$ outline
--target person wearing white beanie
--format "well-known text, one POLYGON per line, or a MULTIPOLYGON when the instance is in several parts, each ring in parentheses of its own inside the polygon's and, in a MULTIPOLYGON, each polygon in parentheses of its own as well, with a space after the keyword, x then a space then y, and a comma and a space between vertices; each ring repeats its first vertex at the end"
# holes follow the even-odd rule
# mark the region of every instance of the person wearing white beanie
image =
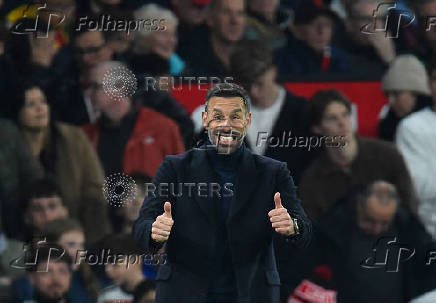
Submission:
POLYGON ((394 136, 398 124, 402 119, 410 114, 419 110, 431 104, 429 80, 424 64, 418 60, 414 55, 400 55, 393 61, 382 79, 382 90, 387 95, 389 102, 380 112, 380 120, 378 130, 379 138, 390 141, 394 141, 394 136))

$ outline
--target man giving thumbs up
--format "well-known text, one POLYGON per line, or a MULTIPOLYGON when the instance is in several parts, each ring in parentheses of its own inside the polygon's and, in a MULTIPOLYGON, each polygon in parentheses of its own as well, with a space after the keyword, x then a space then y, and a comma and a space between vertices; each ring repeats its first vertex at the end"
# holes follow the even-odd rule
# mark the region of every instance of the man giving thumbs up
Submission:
POLYGON ((277 233, 287 236, 298 234, 298 226, 296 222, 291 217, 288 212, 286 208, 283 207, 281 202, 280 193, 277 192, 274 196, 275 208, 268 213, 271 222, 273 227, 277 233))
POLYGON ((163 242, 167 241, 170 234, 171 229, 174 223, 171 213, 171 203, 169 202, 165 202, 164 207, 164 213, 156 218, 155 222, 152 225, 152 231, 151 236, 154 241, 159 242, 163 242))

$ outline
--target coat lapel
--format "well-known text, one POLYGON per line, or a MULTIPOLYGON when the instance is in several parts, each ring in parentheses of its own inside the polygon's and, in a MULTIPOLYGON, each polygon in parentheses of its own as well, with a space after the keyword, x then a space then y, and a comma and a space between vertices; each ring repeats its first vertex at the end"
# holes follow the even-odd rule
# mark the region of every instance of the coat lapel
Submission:
POLYGON ((242 156, 242 160, 237 171, 236 182, 233 187, 234 197, 230 207, 230 210, 228 220, 231 220, 243 207, 247 203, 251 197, 255 188, 256 188, 258 181, 258 176, 259 172, 255 165, 253 156, 251 152, 246 147, 242 156))
POLYGON ((212 225, 216 225, 216 204, 215 197, 210 197, 208 194, 206 198, 198 195, 197 187, 199 183, 207 183, 209 187, 210 183, 218 183, 218 177, 215 172, 207 156, 206 148, 197 148, 193 156, 193 160, 191 162, 190 172, 190 177, 188 181, 195 184, 193 192, 193 196, 197 203, 204 213, 208 218, 212 225))

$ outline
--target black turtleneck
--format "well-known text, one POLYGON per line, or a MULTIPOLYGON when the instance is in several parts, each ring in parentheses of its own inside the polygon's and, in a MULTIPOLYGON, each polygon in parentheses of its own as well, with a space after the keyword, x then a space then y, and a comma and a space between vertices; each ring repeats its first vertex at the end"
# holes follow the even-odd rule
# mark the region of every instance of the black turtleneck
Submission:
MULTIPOLYGON (((215 266, 209 291, 209 297, 221 297, 224 296, 234 299, 237 295, 235 278, 233 264, 231 260, 231 253, 228 240, 227 228, 226 223, 233 197, 226 195, 223 189, 225 183, 233 183, 232 190, 235 188, 237 169, 242 157, 245 147, 243 143, 233 154, 218 154, 215 148, 207 150, 207 154, 212 166, 218 177, 218 182, 221 187, 221 196, 215 199, 216 203, 218 204, 216 208, 219 213, 217 217, 218 225, 216 231, 216 242, 217 244, 215 248, 216 256, 215 266)), ((205 144, 211 144, 208 139, 205 144)))

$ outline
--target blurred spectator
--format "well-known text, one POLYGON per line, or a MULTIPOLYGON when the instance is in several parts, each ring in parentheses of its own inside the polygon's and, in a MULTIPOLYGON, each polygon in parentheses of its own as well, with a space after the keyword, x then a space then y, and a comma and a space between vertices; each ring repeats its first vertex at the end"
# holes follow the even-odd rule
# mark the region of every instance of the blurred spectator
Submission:
POLYGON ((96 302, 101 303, 117 301, 130 302, 133 300, 133 295, 141 284, 145 279, 142 270, 144 251, 140 245, 136 243, 130 235, 121 234, 119 235, 113 235, 109 236, 102 241, 101 249, 108 252, 106 253, 114 258, 115 262, 108 262, 105 265, 105 269, 107 276, 111 279, 114 284, 102 290, 102 291, 96 302), (119 254, 122 258, 117 257, 119 254))
POLYGON ((35 259, 35 265, 32 265, 28 268, 29 272, 29 278, 34 289, 33 297, 29 301, 35 303, 42 303, 51 302, 64 303, 71 302, 71 300, 68 296, 68 292, 70 288, 72 274, 71 267, 72 261, 69 255, 64 253, 63 248, 56 244, 46 243, 48 244, 39 245, 34 249, 31 255, 32 259, 29 258, 28 263, 35 259))
POLYGON ((2 225, 1 214, 1 207, 0 210, 0 302, 8 302, 10 293, 10 288, 12 279, 17 278, 25 273, 21 270, 14 268, 10 265, 10 262, 15 259, 23 253, 23 243, 19 241, 10 238, 4 233, 2 225))
POLYGON ((4 88, 8 90, 3 93, 5 97, 4 102, 10 101, 13 97, 9 88, 18 86, 27 79, 38 79, 45 89, 50 89, 56 77, 53 73, 52 64, 57 53, 58 52, 54 45, 55 37, 55 32, 52 26, 47 24, 41 20, 29 18, 20 18, 12 27, 8 34, 5 44, 5 56, 0 67, 0 77, 3 81, 4 88), (36 30, 27 34, 24 31, 30 28, 35 28, 36 30))
POLYGON ((248 13, 246 31, 244 37, 248 39, 252 39, 261 40, 273 49, 277 49, 286 45, 286 37, 284 33, 292 21, 292 17, 288 11, 280 8, 280 0, 249 0, 247 3, 247 7, 248 13))
POLYGON ((436 189, 433 178, 436 172, 436 162, 435 158, 436 150, 436 64, 434 60, 429 68, 431 79, 431 89, 433 97, 433 106, 425 108, 417 112, 412 114, 400 122, 396 135, 396 142, 397 146, 403 155, 412 176, 417 192, 419 200, 418 209, 418 213, 429 231, 436 240, 436 189))
POLYGON ((30 242, 35 237, 41 237, 43 229, 44 229, 47 223, 57 219, 63 219, 69 216, 68 210, 61 196, 58 186, 52 181, 48 179, 42 179, 33 183, 32 185, 28 187, 23 195, 22 204, 23 216, 22 220, 25 226, 23 237, 24 242, 30 242))
POLYGON ((98 296, 99 290, 99 284, 97 279, 88 263, 77 260, 78 252, 85 249, 85 236, 83 228, 79 222, 73 219, 58 219, 48 223, 44 229, 43 234, 46 238, 48 242, 56 243, 62 246, 73 261, 72 268, 73 272, 70 293, 71 301, 78 302, 95 302, 98 296))
POLYGON ((436 301, 436 289, 435 289, 420 296, 416 298, 409 302, 412 303, 432 303, 436 301))
POLYGON ((54 179, 59 186, 62 198, 69 211, 71 217, 80 219, 86 230, 88 240, 92 242, 97 240, 109 231, 107 216, 107 207, 104 201, 101 187, 103 183, 103 171, 97 156, 85 134, 80 129, 73 126, 54 121, 44 92, 38 84, 32 82, 23 85, 22 90, 18 93, 14 103, 13 111, 15 120, 20 127, 21 133, 27 146, 43 170, 46 177, 54 179))
POLYGON ((156 284, 154 280, 145 280, 139 284, 136 289, 134 295, 133 303, 153 303, 155 302, 156 292, 156 284))
MULTIPOLYGON (((180 75, 184 70, 186 65, 184 61, 175 53, 178 41, 177 34, 178 19, 171 11, 155 4, 146 4, 135 11, 134 16, 136 20, 150 20, 158 22, 155 29, 152 25, 149 30, 143 30, 136 32, 132 47, 132 53, 133 57, 129 62, 131 66, 135 67, 137 64, 136 60, 140 59, 141 55, 156 54, 169 62, 170 70, 170 75, 180 75)), ((141 71, 146 73, 148 71, 146 70, 141 71)))
MULTIPOLYGON (((79 250, 83 251, 85 239, 84 232, 79 222, 72 219, 56 219, 46 223, 41 235, 46 243, 55 243, 61 246, 72 261, 71 269, 72 269, 71 283, 68 293, 69 303, 89 303, 94 302, 97 298, 99 289, 97 281, 88 264, 77 260, 79 250)), ((13 286, 14 292, 13 297, 18 299, 17 301, 21 302, 26 300, 30 300, 34 295, 34 289, 28 277, 24 277, 15 281, 13 286)))
POLYGON ((129 176, 135 181, 136 187, 136 194, 135 199, 124 204, 123 207, 119 208, 119 214, 123 222, 122 224, 121 231, 122 232, 130 235, 132 232, 132 228, 134 223, 139 216, 139 212, 146 197, 147 184, 151 182, 152 179, 149 176, 139 173, 132 172, 129 176))
POLYGON ((286 146, 286 142, 282 142, 281 147, 277 146, 276 142, 284 137, 306 136, 306 100, 293 95, 276 82, 277 69, 273 62, 271 50, 261 41, 248 40, 239 42, 232 54, 230 60, 231 71, 236 81, 242 84, 249 93, 252 103, 251 108, 252 122, 247 134, 247 139, 250 148, 254 153, 267 156, 287 163, 295 182, 298 182, 301 169, 307 153, 305 149, 286 146), (273 140, 267 141, 270 136, 273 140))
POLYGON ((348 54, 332 45, 332 37, 339 19, 335 13, 326 7, 315 5, 312 1, 306 0, 295 10, 294 25, 293 31, 295 38, 289 35, 287 45, 276 52, 276 64, 279 68, 280 75, 299 75, 316 74, 320 72, 336 73, 349 71, 349 62, 348 54))
MULTIPOLYGON (((75 30, 70 45, 61 49, 55 59, 54 66, 56 75, 61 79, 56 86, 51 92, 53 103, 53 108, 57 113, 60 120, 61 121, 78 125, 82 125, 93 121, 97 118, 98 114, 92 106, 90 102, 88 93, 86 90, 88 79, 89 70, 96 65, 111 59, 113 55, 113 48, 107 42, 101 31, 91 31, 89 28, 82 26, 79 31, 75 30)), ((79 28, 76 23, 75 28, 79 28)), ((92 18, 90 20, 97 20, 92 18)))
POLYGON ((436 272, 433 265, 425 265, 429 249, 433 249, 435 244, 415 215, 401 205, 399 195, 394 185, 383 181, 376 181, 353 193, 350 198, 331 210, 319 224, 310 247, 295 260, 296 272, 311 272, 318 264, 325 264, 331 271, 331 284, 338 293, 337 302, 366 302, 382 302, 390 303, 407 302, 411 299, 434 288, 436 280, 436 272), (408 255, 399 256, 404 249, 403 255, 407 251, 408 255), (413 258, 409 258, 412 250, 414 251, 413 258))
POLYGON ((9 142, 6 144, 0 144, 0 203, 4 233, 10 237, 19 237, 18 233, 19 227, 17 224, 18 219, 21 215, 20 211, 17 207, 18 201, 20 195, 19 191, 35 180, 40 177, 42 173, 32 155, 26 146, 19 131, 13 123, 7 120, 0 119, 0 142, 9 142))
POLYGON ((110 15, 117 14, 123 6, 126 1, 120 0, 88 0, 90 1, 82 0, 77 0, 78 6, 78 11, 80 15, 90 15, 88 14, 97 15, 104 15, 102 14, 110 15))
POLYGON ((354 186, 365 184, 378 180, 385 180, 394 184, 398 189, 402 203, 415 213, 417 209, 417 203, 414 189, 410 175, 403 158, 393 144, 379 140, 359 137, 352 129, 351 122, 351 104, 342 94, 335 90, 324 90, 315 94, 309 102, 309 123, 313 132, 324 137, 324 151, 317 157, 303 174, 300 184, 300 194, 303 205, 309 217, 315 221, 325 214, 334 203, 354 186))
POLYGON ((406 116, 431 104, 431 99, 426 96, 430 95, 429 79, 424 65, 415 57, 411 55, 399 55, 392 63, 382 80, 382 90, 388 96, 389 104, 382 108, 378 131, 379 138, 393 142, 396 129, 399 122, 406 116))
POLYGON ((436 49, 436 31, 433 25, 433 19, 429 19, 436 16, 436 0, 422 0, 415 3, 411 2, 416 6, 416 12, 419 25, 417 29, 418 33, 416 35, 416 42, 411 45, 412 50, 415 55, 422 60, 427 63, 431 61, 435 53, 436 49))
MULTIPOLYGON (((345 21, 346 34, 337 35, 337 40, 335 44, 352 55, 351 64, 352 73, 360 75, 364 75, 372 77, 376 79, 382 75, 387 68, 390 62, 395 58, 396 54, 394 39, 386 38, 386 32, 377 32, 373 34, 366 34, 362 32, 362 28, 368 24, 368 30, 372 29, 374 20, 373 13, 382 1, 378 0, 358 0, 354 1, 346 1, 346 5, 347 17, 345 21)), ((378 12, 377 24, 377 28, 383 28, 382 22, 386 21, 385 12, 378 12)))
POLYGON ((180 41, 180 54, 187 62, 191 69, 191 73, 195 76, 203 76, 224 77, 229 75, 230 56, 235 43, 242 39, 244 33, 246 20, 245 9, 245 1, 241 0, 212 0, 209 9, 209 14, 206 21, 208 26, 200 27, 194 31, 190 37, 184 41, 180 41))
POLYGON ((128 174, 132 172, 140 172, 153 177, 165 155, 184 153, 184 146, 177 125, 170 119, 152 110, 134 103, 128 97, 120 100, 114 100, 102 90, 102 83, 105 73, 111 69, 125 67, 121 62, 110 61, 93 68, 90 74, 91 99, 95 107, 102 113, 100 119, 95 123, 83 127, 95 147, 104 167, 106 175, 122 172, 128 174))
POLYGON ((171 7, 177 16, 180 22, 178 29, 178 35, 179 39, 183 40, 187 38, 192 32, 195 27, 200 25, 204 23, 206 19, 208 6, 212 0, 170 0, 171 7))
POLYGON ((0 23, 0 56, 1 58, 4 54, 4 51, 5 41, 7 37, 7 30, 4 24, 2 23, 0 23))
POLYGON ((164 89, 158 89, 155 87, 151 88, 147 86, 146 90, 139 91, 133 98, 135 102, 139 102, 144 106, 152 109, 166 116, 176 122, 179 128, 186 149, 189 149, 193 144, 194 124, 184 107, 164 89))

